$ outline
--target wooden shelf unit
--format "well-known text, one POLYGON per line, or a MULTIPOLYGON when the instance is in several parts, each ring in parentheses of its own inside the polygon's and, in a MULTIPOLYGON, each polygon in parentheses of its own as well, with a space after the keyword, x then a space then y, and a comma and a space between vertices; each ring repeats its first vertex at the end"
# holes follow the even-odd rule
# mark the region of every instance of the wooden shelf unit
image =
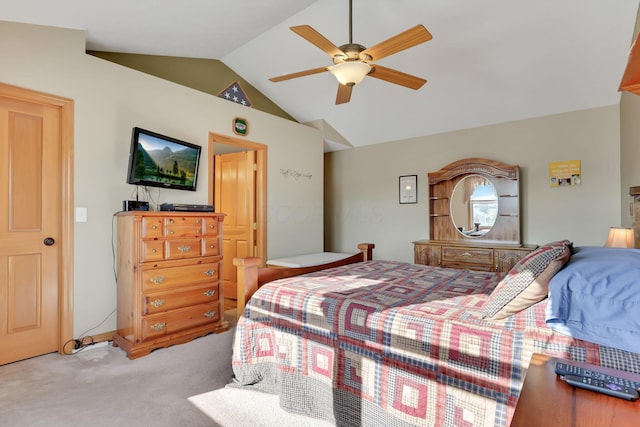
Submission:
POLYGON ((630 188, 629 194, 633 197, 633 218, 634 240, 634 248, 640 248, 640 186, 635 186, 630 188))
POLYGON ((429 226, 430 240, 445 241, 467 241, 473 244, 486 243, 520 245, 521 241, 520 232, 519 165, 509 165, 486 159, 472 158, 458 161, 446 166, 440 170, 428 174, 429 188, 429 226), (459 232, 451 219, 450 214, 451 210, 450 201, 457 184, 462 180, 471 175, 478 175, 490 180, 494 187, 498 196, 498 215, 494 224, 488 232, 482 237, 468 237, 459 232))

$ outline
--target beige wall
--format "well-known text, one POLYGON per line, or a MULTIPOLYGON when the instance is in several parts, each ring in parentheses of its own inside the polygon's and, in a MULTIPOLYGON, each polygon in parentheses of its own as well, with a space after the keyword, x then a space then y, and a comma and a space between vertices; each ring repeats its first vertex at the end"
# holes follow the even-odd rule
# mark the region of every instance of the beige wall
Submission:
POLYGON ((521 166, 521 187, 522 239, 525 244, 541 244, 558 239, 570 239, 577 245, 602 245, 606 239, 609 226, 620 226, 621 218, 619 107, 611 106, 513 122, 325 154, 325 246, 328 250, 343 251, 351 249, 360 241, 376 243, 375 258, 413 262, 412 241, 428 238, 427 174, 457 160, 472 157, 483 157, 521 166), (550 188, 548 178, 549 162, 580 159, 582 170, 582 186, 550 188), (399 205, 398 200, 398 176, 418 174, 418 203, 399 205))
MULTIPOLYGON (((98 325, 116 306, 112 250, 112 234, 113 214, 120 210, 123 200, 132 198, 134 187, 125 183, 132 126, 138 126, 201 145, 203 153, 197 191, 151 190, 156 202, 208 203, 207 171, 209 167, 207 145, 209 132, 233 135, 231 128, 232 119, 238 115, 250 121, 250 140, 268 145, 268 252, 271 257, 320 251, 323 245, 322 193, 323 189, 323 140, 317 130, 148 75, 86 54, 84 32, 5 22, 0 21, 0 82, 75 99, 74 194, 75 206, 88 208, 88 223, 75 223, 74 298, 74 336, 98 325), (301 178, 281 171, 299 172, 309 178, 301 178), (305 236, 292 240, 289 236, 305 236)), ((98 333, 116 329, 114 315, 90 333, 98 333)))
MULTIPOLYGON (((640 186, 640 96, 633 93, 623 92, 620 105, 621 115, 621 188, 622 218, 621 225, 625 227, 631 227, 632 223, 632 218, 629 214, 630 210, 631 199, 629 195, 629 188, 633 186, 640 186)), ((634 31, 634 41, 636 39, 640 26, 640 10, 636 20, 636 27, 634 31)))
POLYGON ((253 108, 280 117, 295 121, 292 117, 265 96, 254 87, 219 60, 195 58, 175 57, 107 52, 88 51, 92 55, 170 81, 217 96, 230 85, 235 82, 239 83, 253 108))
POLYGON ((628 93, 623 93, 620 107, 621 113, 621 211, 622 215, 620 225, 624 227, 631 227, 633 219, 630 213, 632 200, 629 194, 629 188, 633 186, 640 186, 640 96, 628 93))

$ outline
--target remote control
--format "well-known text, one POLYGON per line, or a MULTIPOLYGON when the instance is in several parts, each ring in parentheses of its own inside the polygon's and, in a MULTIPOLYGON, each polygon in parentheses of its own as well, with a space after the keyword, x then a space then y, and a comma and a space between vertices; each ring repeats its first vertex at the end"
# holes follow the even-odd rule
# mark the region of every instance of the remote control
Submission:
POLYGON ((640 390, 640 382, 635 381, 588 369, 583 368, 564 362, 557 362, 555 368, 555 372, 559 375, 563 376, 567 375, 578 376, 603 381, 608 383, 612 383, 621 387, 631 389, 640 390))
POLYGON ((564 375, 564 379, 567 383, 577 387, 602 393, 608 395, 632 401, 638 399, 639 395, 636 389, 620 386, 616 384, 592 378, 573 375, 564 375))

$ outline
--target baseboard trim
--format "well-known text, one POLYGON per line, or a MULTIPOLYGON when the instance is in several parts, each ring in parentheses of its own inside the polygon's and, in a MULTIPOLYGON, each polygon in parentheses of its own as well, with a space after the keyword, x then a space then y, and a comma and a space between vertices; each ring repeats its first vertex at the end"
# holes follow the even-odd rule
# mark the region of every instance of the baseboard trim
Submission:
POLYGON ((94 335, 90 335, 93 339, 94 343, 106 341, 112 341, 113 339, 113 335, 117 332, 115 331, 109 331, 111 332, 106 332, 94 335))

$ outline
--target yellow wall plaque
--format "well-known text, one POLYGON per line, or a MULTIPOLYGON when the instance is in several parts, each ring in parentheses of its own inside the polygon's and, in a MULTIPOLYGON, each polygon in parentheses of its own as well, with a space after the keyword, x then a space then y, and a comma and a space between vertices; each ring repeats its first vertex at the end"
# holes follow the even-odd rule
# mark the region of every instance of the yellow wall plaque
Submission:
POLYGON ((581 165, 580 160, 571 160, 573 161, 551 162, 549 166, 549 173, 550 187, 581 185, 581 165))

